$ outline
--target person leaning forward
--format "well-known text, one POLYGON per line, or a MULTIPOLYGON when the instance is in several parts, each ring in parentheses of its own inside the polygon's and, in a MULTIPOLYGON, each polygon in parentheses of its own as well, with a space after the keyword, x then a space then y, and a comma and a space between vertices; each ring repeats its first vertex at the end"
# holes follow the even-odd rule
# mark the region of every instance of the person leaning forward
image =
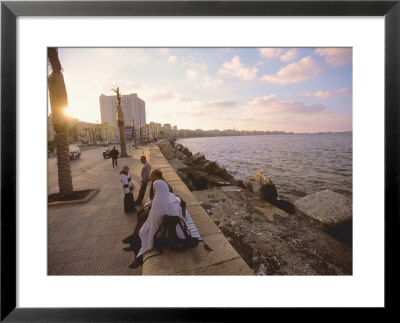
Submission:
POLYGON ((173 193, 173 189, 172 188, 163 177, 162 172, 160 169, 153 169, 150 173, 151 186, 150 189, 149 194, 150 200, 153 200, 154 196, 154 189, 153 185, 156 180, 161 180, 165 182, 168 186, 169 190, 169 192, 173 193))
POLYGON ((140 156, 140 160, 143 165, 141 173, 141 185, 139 190, 139 194, 136 201, 136 205, 140 205, 142 202, 144 197, 148 182, 150 181, 150 178, 151 166, 147 161, 145 156, 140 156))

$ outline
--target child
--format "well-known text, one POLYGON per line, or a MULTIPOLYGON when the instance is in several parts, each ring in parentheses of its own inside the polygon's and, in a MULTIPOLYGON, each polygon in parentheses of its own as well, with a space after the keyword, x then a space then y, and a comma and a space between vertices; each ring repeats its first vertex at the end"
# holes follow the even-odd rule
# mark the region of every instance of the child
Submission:
POLYGON ((127 213, 131 213, 136 211, 133 194, 135 188, 128 173, 129 173, 129 168, 128 166, 124 166, 122 171, 120 171, 121 179, 121 181, 125 195, 124 200, 124 212, 127 213))

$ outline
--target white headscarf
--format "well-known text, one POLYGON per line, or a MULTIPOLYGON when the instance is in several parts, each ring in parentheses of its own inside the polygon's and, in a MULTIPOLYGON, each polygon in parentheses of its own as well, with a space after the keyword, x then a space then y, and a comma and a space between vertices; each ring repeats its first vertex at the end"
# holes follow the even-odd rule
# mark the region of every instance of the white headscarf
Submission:
MULTIPOLYGON (((139 232, 139 235, 141 240, 142 246, 138 254, 138 257, 153 248, 153 239, 163 220, 163 215, 178 216, 183 219, 182 209, 180 205, 180 199, 173 194, 169 192, 169 186, 162 180, 156 180, 153 184, 155 192, 148 218, 139 232)), ((178 231, 178 237, 184 238, 184 234, 178 231)))

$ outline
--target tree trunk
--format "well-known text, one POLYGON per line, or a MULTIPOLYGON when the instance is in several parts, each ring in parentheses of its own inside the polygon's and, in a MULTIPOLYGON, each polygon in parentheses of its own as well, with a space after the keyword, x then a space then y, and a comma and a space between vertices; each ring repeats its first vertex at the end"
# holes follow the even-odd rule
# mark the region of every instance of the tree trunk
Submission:
POLYGON ((58 176, 59 190, 61 195, 67 195, 73 193, 73 188, 69 156, 69 148, 68 137, 66 132, 57 132, 56 135, 57 159, 58 167, 58 176))
POLYGON ((120 135, 121 149, 121 157, 127 157, 128 155, 126 151, 126 142, 125 138, 124 125, 120 126, 118 126, 120 135))
POLYGON ((48 88, 53 122, 56 134, 55 138, 57 150, 58 176, 59 191, 61 195, 67 195, 72 194, 73 190, 69 156, 68 133, 68 121, 64 112, 68 105, 68 101, 66 89, 60 63, 58 57, 58 53, 56 48, 48 48, 48 58, 52 67, 52 72, 48 77, 48 88))

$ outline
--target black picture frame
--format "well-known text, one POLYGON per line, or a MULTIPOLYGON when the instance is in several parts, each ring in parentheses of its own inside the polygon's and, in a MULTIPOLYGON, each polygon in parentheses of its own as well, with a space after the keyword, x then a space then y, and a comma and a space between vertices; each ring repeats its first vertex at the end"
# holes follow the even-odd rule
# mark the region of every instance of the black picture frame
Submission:
MULTIPOLYGON (((223 308, 206 309, 194 308, 118 308, 56 308, 16 308, 16 301, 16 150, 16 54, 16 19, 20 16, 384 16, 385 22, 385 209, 385 309, 395 309, 395 296, 389 297, 398 285, 397 273, 392 274, 389 270, 395 270, 397 254, 393 248, 399 245, 392 240, 399 237, 399 209, 400 149, 399 144, 400 76, 400 0, 392 1, 379 1, 77 1, 41 1, 5 1, 1 3, 1 321, 12 322, 84 322, 88 321, 111 322, 146 321, 235 321, 241 317, 237 312, 243 310, 238 308, 227 311, 223 308)), ((262 309, 252 309, 255 315, 262 309)))

